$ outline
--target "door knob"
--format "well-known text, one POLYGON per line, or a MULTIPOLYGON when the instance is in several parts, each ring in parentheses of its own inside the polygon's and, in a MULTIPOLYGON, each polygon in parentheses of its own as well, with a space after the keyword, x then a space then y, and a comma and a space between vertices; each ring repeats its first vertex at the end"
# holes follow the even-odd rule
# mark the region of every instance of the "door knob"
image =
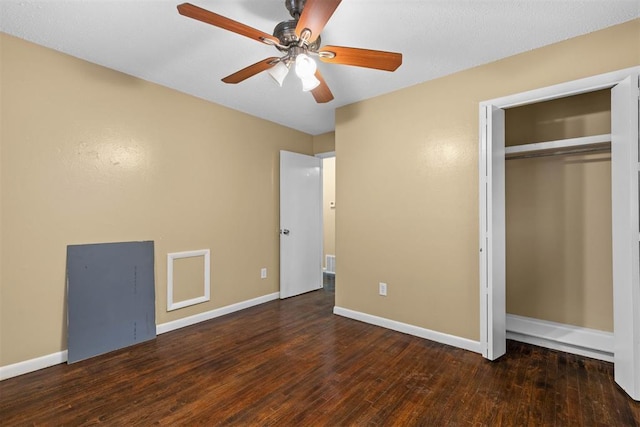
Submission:
POLYGON ((281 229, 280 232, 281 234, 288 235, 290 234, 290 230, 286 229, 281 229))

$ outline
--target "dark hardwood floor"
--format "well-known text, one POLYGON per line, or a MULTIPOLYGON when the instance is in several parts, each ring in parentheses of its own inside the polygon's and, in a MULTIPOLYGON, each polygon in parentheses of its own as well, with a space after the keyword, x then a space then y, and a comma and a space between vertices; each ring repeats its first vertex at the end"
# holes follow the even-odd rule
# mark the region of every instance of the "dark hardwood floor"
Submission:
POLYGON ((627 426, 640 425, 640 405, 625 395, 613 382, 611 364, 509 341, 507 355, 497 362, 487 362, 480 355, 333 315, 333 292, 321 290, 283 301, 275 301, 240 312, 158 336, 156 340, 71 365, 63 364, 0 382, 0 426, 28 425, 168 425, 393 426, 542 425, 627 426))

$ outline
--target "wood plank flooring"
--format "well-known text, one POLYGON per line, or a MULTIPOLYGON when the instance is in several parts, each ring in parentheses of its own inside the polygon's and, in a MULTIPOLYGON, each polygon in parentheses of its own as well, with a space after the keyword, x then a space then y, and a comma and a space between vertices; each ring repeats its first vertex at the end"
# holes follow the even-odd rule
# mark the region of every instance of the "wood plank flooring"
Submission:
POLYGON ((614 384, 612 364, 509 341, 507 355, 497 362, 485 361, 480 355, 333 315, 333 292, 321 290, 283 301, 275 301, 240 312, 158 336, 156 340, 71 365, 63 364, 0 382, 0 426, 53 425, 75 426, 86 425, 144 426, 148 425, 329 426, 527 426, 640 426, 640 407, 614 384))

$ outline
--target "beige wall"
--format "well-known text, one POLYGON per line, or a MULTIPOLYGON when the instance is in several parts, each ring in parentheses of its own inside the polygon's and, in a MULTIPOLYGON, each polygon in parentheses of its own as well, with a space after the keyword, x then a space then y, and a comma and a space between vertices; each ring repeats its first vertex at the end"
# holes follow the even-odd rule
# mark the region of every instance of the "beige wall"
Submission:
POLYGON ((505 145, 508 146, 596 135, 611 133, 611 91, 607 89, 564 98, 512 108, 505 109, 505 145))
POLYGON ((0 35, 1 51, 1 193, 0 226, 1 240, 0 365, 7 365, 66 349, 65 260, 67 244, 147 240, 155 240, 156 307, 158 324, 278 291, 278 187, 279 149, 313 154, 312 136, 258 119, 4 35, 0 35), (166 313, 166 254, 170 252, 211 248, 211 302, 166 313), (268 279, 260 280, 260 267, 268 267, 268 279))
POLYGON ((335 168, 336 158, 332 157, 323 159, 323 264, 326 268, 326 254, 335 255, 335 215, 336 207, 331 207, 331 202, 335 202, 335 190, 336 186, 335 177, 335 168))
POLYGON ((328 132, 320 135, 313 136, 313 154, 319 154, 326 153, 335 151, 335 132, 328 132))
POLYGON ((204 296, 205 266, 205 255, 199 255, 190 257, 173 259, 172 264, 172 272, 173 302, 185 301, 204 296))
POLYGON ((336 116, 337 202, 339 209, 336 216, 337 254, 340 264, 336 285, 336 305, 342 307, 474 340, 479 340, 478 219, 478 105, 481 101, 633 66, 640 65, 640 19, 512 57, 339 109, 336 116), (388 282, 388 297, 377 296, 379 281, 388 282))
POLYGON ((611 206, 611 158, 609 153, 588 154, 509 160, 506 166, 507 313, 613 332, 613 310, 611 206))

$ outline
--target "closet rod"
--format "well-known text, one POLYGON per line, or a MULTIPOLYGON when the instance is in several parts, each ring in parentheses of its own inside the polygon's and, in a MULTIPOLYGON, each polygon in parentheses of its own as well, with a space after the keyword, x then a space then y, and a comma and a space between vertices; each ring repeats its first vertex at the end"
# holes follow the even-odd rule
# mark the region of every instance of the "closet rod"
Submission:
POLYGON ((611 146, 610 148, 610 144, 603 144, 595 146, 587 147, 580 147, 563 150, 544 151, 534 152, 526 152, 515 154, 507 155, 505 160, 510 160, 530 158, 545 157, 561 155, 576 154, 592 153, 597 152, 610 152, 611 146))

